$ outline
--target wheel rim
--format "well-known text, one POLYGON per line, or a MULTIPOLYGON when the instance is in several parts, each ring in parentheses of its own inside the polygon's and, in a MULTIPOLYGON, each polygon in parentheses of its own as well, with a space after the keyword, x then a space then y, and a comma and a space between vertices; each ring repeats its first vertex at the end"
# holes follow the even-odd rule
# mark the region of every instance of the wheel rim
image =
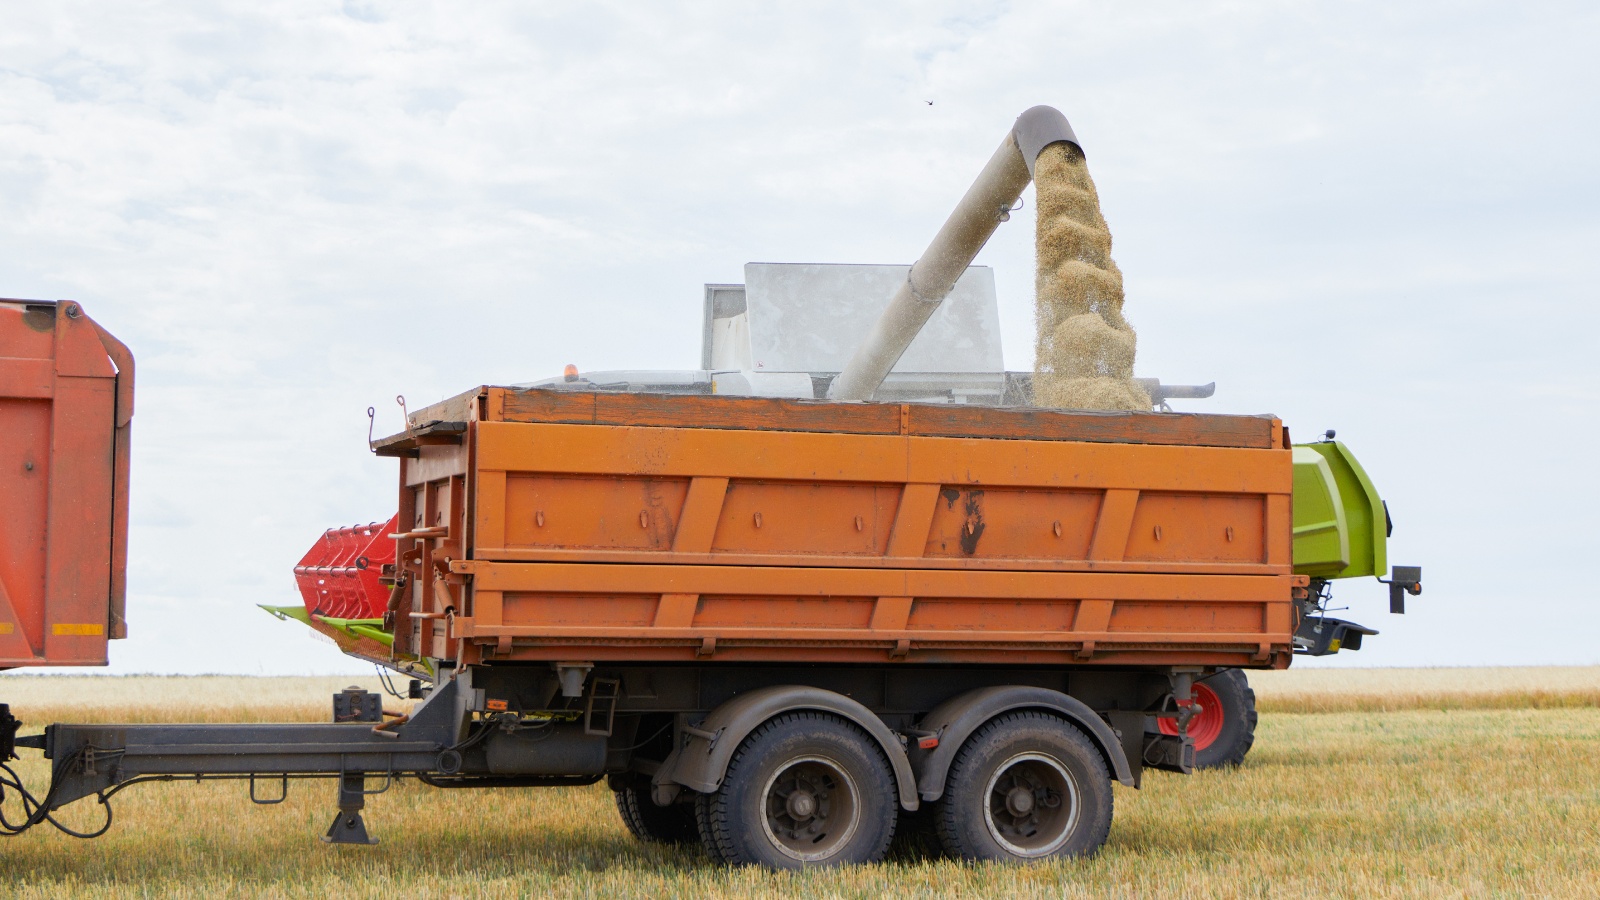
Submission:
POLYGON ((1012 757, 996 769, 984 794, 984 817, 991 837, 1012 854, 1026 858, 1046 856, 1058 850, 1071 835, 1077 822, 1080 805, 1076 782, 1061 762, 1045 754, 1025 753, 1012 757))
POLYGON ((830 858, 845 848, 858 828, 861 806, 859 791, 855 781, 838 762, 824 757, 814 756, 794 760, 779 769, 767 782, 762 793, 763 827, 768 839, 782 853, 801 862, 816 862, 830 858))
MULTIPOLYGON (((1206 749, 1217 740, 1223 729, 1225 718, 1220 698, 1210 686, 1200 683, 1192 687, 1193 701, 1200 707, 1199 712, 1188 722, 1188 733, 1193 739, 1197 751, 1206 749)), ((1162 718, 1157 721, 1161 734, 1178 735, 1178 729, 1175 719, 1162 718)))

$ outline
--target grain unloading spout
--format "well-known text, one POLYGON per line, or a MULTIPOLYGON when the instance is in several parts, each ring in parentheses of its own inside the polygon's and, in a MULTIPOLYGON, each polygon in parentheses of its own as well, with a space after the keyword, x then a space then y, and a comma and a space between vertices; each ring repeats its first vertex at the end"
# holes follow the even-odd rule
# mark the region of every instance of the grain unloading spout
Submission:
POLYGON ((1053 107, 1036 106, 1021 114, 1001 144, 894 295, 887 308, 829 388, 830 400, 869 400, 997 228, 1006 219, 1032 178, 1036 158, 1047 146, 1064 140, 1082 149, 1066 117, 1053 107))

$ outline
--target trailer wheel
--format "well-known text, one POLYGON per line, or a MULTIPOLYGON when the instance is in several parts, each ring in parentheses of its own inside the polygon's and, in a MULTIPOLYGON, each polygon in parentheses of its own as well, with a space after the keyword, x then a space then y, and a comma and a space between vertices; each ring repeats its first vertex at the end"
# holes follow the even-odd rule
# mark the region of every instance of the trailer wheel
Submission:
POLYGON ((793 712, 771 719, 752 732, 734 753, 719 790, 698 797, 696 811, 701 838, 711 856, 733 865, 755 864, 784 869, 869 863, 882 859, 893 837, 898 809, 892 771, 879 746, 862 729, 833 716, 812 712, 793 712))
POLYGON ((941 842, 950 855, 968 860, 1025 861, 1092 855, 1107 840, 1114 807, 1110 779, 1103 757, 1082 732, 1055 717, 1035 712, 1016 712, 992 720, 969 738, 953 760, 943 796, 938 803, 937 826, 941 842))
POLYGON ((698 836, 693 805, 681 803, 664 807, 657 805, 651 797, 651 786, 647 780, 638 779, 613 793, 619 813, 627 829, 641 842, 674 845, 680 845, 695 841, 698 836))
MULTIPOLYGON (((1254 694, 1243 671, 1238 669, 1226 669, 1194 685, 1193 693, 1202 710, 1189 724, 1189 734, 1194 738, 1196 751, 1195 768, 1202 769, 1239 766, 1252 746, 1258 719, 1254 694)), ((1177 728, 1174 719, 1158 719, 1158 727, 1163 734, 1177 735, 1177 728)))

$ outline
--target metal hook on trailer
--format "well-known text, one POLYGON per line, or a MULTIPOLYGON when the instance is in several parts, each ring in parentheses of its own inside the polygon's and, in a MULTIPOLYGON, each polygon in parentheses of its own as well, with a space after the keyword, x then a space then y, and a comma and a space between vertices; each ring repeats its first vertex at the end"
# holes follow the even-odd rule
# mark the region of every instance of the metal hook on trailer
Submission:
POLYGON ((348 778, 354 776, 359 776, 363 783, 361 789, 352 793, 358 793, 364 796, 373 796, 386 793, 392 787, 396 780, 396 774, 391 770, 382 773, 384 779, 381 787, 375 790, 366 790, 364 784, 365 778, 370 775, 375 776, 379 773, 357 772, 353 773, 347 772, 342 777, 348 778))
POLYGON ((402 410, 403 417, 406 431, 409 436, 414 436, 414 431, 404 395, 396 395, 396 401, 402 410))
POLYGON ((288 787, 288 774, 280 774, 281 790, 279 798, 273 799, 258 798, 256 787, 258 774, 252 772, 249 776, 249 800, 258 805, 275 805, 283 802, 287 799, 288 787))

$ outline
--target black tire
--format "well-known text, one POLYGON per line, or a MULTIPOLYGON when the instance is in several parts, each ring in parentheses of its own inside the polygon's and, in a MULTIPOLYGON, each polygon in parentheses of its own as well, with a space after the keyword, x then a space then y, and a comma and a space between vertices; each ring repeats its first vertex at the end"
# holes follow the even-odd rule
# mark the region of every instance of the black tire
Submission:
POLYGON ((614 792, 617 808, 625 826, 640 842, 673 845, 691 843, 699 838, 692 804, 680 803, 664 807, 656 804, 652 798, 650 782, 644 779, 631 781, 621 789, 614 792))
POLYGON ((1239 669, 1227 669, 1200 682, 1212 692, 1220 704, 1223 715, 1222 729, 1208 746, 1196 751, 1196 769, 1235 767, 1240 766, 1253 744, 1258 719, 1254 694, 1243 671, 1239 669))
POLYGON ((1093 855, 1107 840, 1114 810, 1109 772, 1099 752, 1082 732, 1056 717, 1036 712, 1015 712, 991 720, 968 739, 954 758, 938 808, 936 824, 942 845, 951 856, 974 861, 987 860, 1021 862, 1093 855))
POLYGON ((837 717, 815 712, 793 712, 771 719, 747 736, 732 757, 720 789, 697 798, 696 811, 701 840, 712 857, 733 865, 761 865, 777 869, 793 869, 877 862, 884 857, 895 831, 898 802, 892 772, 881 748, 862 729, 837 717))

